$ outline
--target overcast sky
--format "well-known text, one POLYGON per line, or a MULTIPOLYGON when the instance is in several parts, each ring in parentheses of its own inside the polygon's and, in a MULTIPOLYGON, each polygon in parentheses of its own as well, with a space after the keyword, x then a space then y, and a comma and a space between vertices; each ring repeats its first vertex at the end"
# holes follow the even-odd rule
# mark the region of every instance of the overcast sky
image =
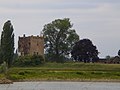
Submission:
POLYGON ((30 35, 38 35, 43 28, 44 25, 56 19, 70 18, 71 23, 73 23, 73 27, 79 35, 81 39, 85 38, 89 38, 97 47, 100 53, 99 57, 104 57, 108 55, 113 56, 117 55, 117 53, 120 48, 120 0, 0 0, 0 33, 1 33, 3 25, 7 20, 11 20, 12 23, 14 27, 15 39, 15 45, 17 48, 17 44, 18 36, 22 36, 23 34, 30 35))

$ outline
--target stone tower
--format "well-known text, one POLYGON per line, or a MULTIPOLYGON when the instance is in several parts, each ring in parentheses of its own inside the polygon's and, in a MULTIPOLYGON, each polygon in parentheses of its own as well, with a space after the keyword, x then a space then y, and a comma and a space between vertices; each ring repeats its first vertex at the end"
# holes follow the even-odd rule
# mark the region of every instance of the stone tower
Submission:
POLYGON ((19 37, 18 44, 18 52, 20 56, 28 55, 32 55, 37 54, 35 55, 40 55, 44 56, 44 40, 43 36, 30 36, 26 37, 24 33, 23 37, 19 37))

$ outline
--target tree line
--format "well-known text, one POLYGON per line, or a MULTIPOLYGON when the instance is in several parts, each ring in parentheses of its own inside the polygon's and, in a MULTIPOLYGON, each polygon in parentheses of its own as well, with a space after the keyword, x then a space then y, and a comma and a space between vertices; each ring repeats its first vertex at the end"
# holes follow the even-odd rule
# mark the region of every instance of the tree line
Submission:
MULTIPOLYGON (((53 21, 52 22, 45 25, 44 26, 42 31, 43 31, 44 38, 45 56, 46 61, 55 62, 64 62, 70 59, 70 55, 73 60, 81 62, 95 62, 98 58, 98 51, 96 46, 94 45, 93 44, 91 40, 87 39, 80 39, 78 34, 76 33, 75 29, 71 28, 73 27, 73 25, 68 17, 63 19, 57 19, 53 21)), ((13 25, 12 25, 10 20, 8 20, 8 21, 4 23, 3 30, 1 35, 0 46, 0 63, 6 62, 9 68, 10 67, 11 67, 15 55, 14 52, 15 49, 14 44, 14 32, 13 25)))

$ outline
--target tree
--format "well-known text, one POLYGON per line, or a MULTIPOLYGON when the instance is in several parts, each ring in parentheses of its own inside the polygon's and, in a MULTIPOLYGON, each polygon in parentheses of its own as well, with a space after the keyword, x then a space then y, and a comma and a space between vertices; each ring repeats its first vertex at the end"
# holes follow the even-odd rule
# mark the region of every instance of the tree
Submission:
POLYGON ((73 58, 77 61, 84 61, 86 63, 87 62, 91 62, 89 61, 96 62, 94 61, 98 60, 98 49, 97 51, 96 46, 93 45, 92 41, 91 41, 88 39, 81 39, 83 40, 79 40, 78 43, 77 41, 73 47, 71 54, 73 58))
POLYGON ((3 63, 2 58, 2 54, 1 47, 1 43, 0 45, 0 64, 2 64, 3 63))
POLYGON ((106 56, 106 60, 110 60, 111 57, 108 55, 106 56))
POLYGON ((1 48, 2 56, 2 60, 6 62, 8 66, 8 68, 11 66, 14 54, 14 38, 13 27, 10 20, 8 20, 8 21, 4 23, 3 30, 1 36, 1 48))
POLYGON ((62 60, 64 60, 70 53, 71 48, 75 42, 79 40, 79 37, 74 29, 71 29, 73 25, 70 22, 69 18, 66 18, 62 19, 57 19, 54 21, 52 21, 52 22, 45 25, 43 30, 45 45, 45 51, 46 55, 50 61, 51 60, 58 62, 62 62, 62 60))
POLYGON ((118 56, 120 56, 120 49, 118 52, 118 56))

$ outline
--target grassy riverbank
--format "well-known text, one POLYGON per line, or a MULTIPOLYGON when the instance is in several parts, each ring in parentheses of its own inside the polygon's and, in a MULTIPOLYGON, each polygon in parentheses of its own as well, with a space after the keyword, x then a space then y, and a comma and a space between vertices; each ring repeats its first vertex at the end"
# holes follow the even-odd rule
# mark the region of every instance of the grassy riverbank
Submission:
MULTIPOLYGON (((66 63, 62 64, 58 63, 46 63, 46 64, 36 67, 14 67, 10 68, 8 72, 8 76, 7 77, 12 80, 15 81, 28 81, 26 80, 30 81, 45 80, 52 81, 56 81, 58 80, 63 81, 67 80, 65 81, 120 81, 120 64, 101 64, 93 63, 95 64, 91 63, 90 64, 78 63, 66 63)), ((5 76, 1 74, 0 73, 0 78, 2 78, 5 76)))

